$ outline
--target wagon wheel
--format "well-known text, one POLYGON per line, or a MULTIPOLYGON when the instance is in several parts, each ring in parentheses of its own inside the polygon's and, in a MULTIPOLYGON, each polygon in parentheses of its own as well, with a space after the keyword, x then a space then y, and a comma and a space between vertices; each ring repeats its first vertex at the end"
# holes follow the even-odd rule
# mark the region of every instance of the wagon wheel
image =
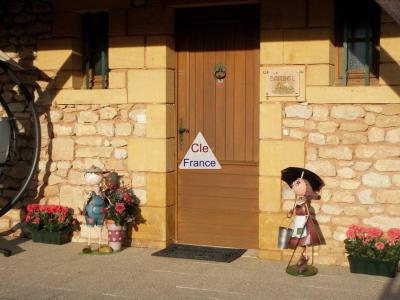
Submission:
MULTIPOLYGON (((16 195, 7 202, 0 210, 0 217, 7 213, 23 196, 35 174, 35 171, 39 160, 40 152, 40 124, 39 117, 34 104, 34 101, 26 86, 21 81, 13 70, 13 68, 17 68, 23 70, 22 68, 0 51, 0 73, 6 73, 19 88, 23 94, 31 115, 31 122, 33 123, 34 141, 33 158, 26 176, 23 180, 20 188, 16 195)), ((15 117, 10 108, 8 103, 0 95, 0 104, 4 110, 7 116, 6 121, 2 121, 9 123, 4 126, 8 127, 9 137, 8 153, 0 165, 0 183, 4 181, 8 174, 16 164, 17 129, 15 117)), ((7 141, 1 141, 1 139, 8 138, 4 134, 0 134, 0 138, 0 142, 7 143, 7 141)))

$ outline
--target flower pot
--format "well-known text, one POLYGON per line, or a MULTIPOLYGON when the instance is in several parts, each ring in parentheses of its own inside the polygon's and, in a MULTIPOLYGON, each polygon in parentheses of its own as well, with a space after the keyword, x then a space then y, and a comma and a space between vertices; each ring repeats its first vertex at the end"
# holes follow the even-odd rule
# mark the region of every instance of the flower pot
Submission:
POLYGON ((122 226, 117 225, 114 223, 107 223, 108 235, 108 244, 113 250, 114 251, 120 251, 122 244, 123 237, 124 233, 124 230, 122 226))
POLYGON ((390 277, 395 277, 396 275, 398 264, 400 262, 391 262, 375 260, 366 258, 362 258, 350 256, 348 256, 348 259, 350 267, 350 272, 355 273, 383 276, 390 277))
POLYGON ((63 231, 51 232, 40 230, 41 231, 31 229, 30 231, 32 235, 32 238, 33 242, 61 245, 67 243, 71 241, 71 232, 67 231, 63 231))

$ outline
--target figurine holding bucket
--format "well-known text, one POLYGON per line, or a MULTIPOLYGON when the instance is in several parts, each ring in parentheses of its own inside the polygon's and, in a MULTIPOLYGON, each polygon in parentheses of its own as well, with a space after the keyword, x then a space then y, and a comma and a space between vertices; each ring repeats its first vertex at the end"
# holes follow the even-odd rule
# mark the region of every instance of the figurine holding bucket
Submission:
POLYGON ((284 227, 279 227, 279 232, 278 247, 285 249, 289 248, 294 250, 285 272, 292 275, 301 276, 311 276, 317 274, 317 269, 313 266, 308 264, 309 258, 306 254, 307 246, 313 246, 320 245, 322 240, 316 222, 310 212, 310 200, 315 200, 320 199, 318 192, 324 184, 321 178, 314 173, 306 169, 291 167, 281 171, 281 177, 292 189, 296 195, 296 199, 293 208, 287 217, 293 217, 290 228, 284 227), (293 257, 298 246, 302 247, 302 251, 299 259, 295 265, 290 266, 293 257))

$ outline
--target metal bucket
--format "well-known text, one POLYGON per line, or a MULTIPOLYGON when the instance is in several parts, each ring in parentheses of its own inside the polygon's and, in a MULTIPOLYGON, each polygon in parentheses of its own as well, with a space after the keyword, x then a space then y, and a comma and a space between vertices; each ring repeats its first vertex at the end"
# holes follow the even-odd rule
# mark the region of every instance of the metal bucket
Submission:
POLYGON ((293 229, 285 227, 280 226, 279 229, 278 242, 277 247, 283 249, 287 249, 289 246, 289 242, 291 237, 293 233, 293 229))
POLYGON ((9 122, 7 118, 0 118, 0 164, 5 162, 7 159, 9 151, 10 141, 11 131, 9 122))

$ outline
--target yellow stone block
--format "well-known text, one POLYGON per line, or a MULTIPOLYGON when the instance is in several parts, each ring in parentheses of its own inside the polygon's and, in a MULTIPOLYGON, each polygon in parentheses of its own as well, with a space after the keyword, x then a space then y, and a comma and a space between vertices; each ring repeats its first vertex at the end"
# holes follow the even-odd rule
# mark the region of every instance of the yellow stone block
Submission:
POLYGON ((113 69, 124 68, 144 68, 144 36, 130 36, 128 37, 113 37, 109 38, 109 68, 113 69))
POLYGON ((282 251, 278 250, 259 250, 259 252, 258 257, 262 259, 272 260, 281 261, 282 259, 282 251))
POLYGON ((260 65, 269 64, 283 64, 283 30, 262 30, 260 38, 261 38, 260 45, 260 65))
POLYGON ((147 190, 147 196, 148 200, 147 205, 149 206, 164 207, 170 206, 175 204, 175 191, 176 187, 175 180, 175 172, 171 172, 167 173, 147 173, 147 182, 146 186, 147 190))
POLYGON ((380 64, 379 75, 379 84, 385 85, 389 85, 396 84, 396 85, 400 84, 400 69, 398 63, 383 63, 385 64, 380 64))
POLYGON ((63 90, 58 90, 54 96, 54 98, 57 104, 127 104, 127 94, 126 89, 83 89, 79 90, 75 89, 61 89, 63 90))
POLYGON ((331 49, 330 30, 326 28, 320 28, 316 29, 297 29, 285 30, 284 35, 284 64, 308 64, 329 63, 330 61, 331 49))
POLYGON ((70 38, 64 38, 62 39, 52 39, 38 40, 37 53, 37 57, 34 61, 34 65, 39 69, 44 70, 82 70, 82 43, 80 39, 70 38))
POLYGON ((304 141, 270 141, 260 140, 260 159, 259 161, 260 175, 269 176, 281 176, 281 170, 291 166, 296 167, 304 167, 305 153, 304 145, 304 141))
POLYGON ((400 86, 386 86, 382 85, 380 86, 355 86, 337 87, 333 86, 329 87, 325 87, 311 86, 306 88, 307 102, 312 103, 400 103, 400 86))
POLYGON ((332 79, 333 81, 334 71, 334 66, 329 64, 323 64, 319 65, 308 65, 306 69, 306 85, 309 86, 327 86, 331 85, 332 79))
POLYGON ((58 71, 56 77, 56 88, 59 89, 70 89, 74 88, 77 89, 82 88, 83 79, 82 78, 82 72, 78 71, 58 71))
POLYGON ((128 142, 128 166, 129 170, 136 171, 165 172, 169 172, 175 170, 175 139, 160 139, 138 138, 131 137, 128 142))
POLYGON ((300 65, 292 66, 288 65, 280 66, 273 65, 265 67, 265 66, 260 68, 260 101, 277 102, 282 102, 280 101, 289 102, 300 102, 305 101, 306 90, 305 79, 305 65, 300 65), (271 97, 266 95, 267 71, 267 70, 272 68, 279 69, 290 69, 299 71, 299 83, 300 95, 296 97, 297 96, 284 96, 280 97, 276 96, 271 97))
POLYGON ((108 79, 109 83, 108 87, 111 89, 120 88, 126 88, 126 79, 127 75, 126 71, 115 70, 111 70, 108 75, 108 79))
POLYGON ((260 104, 260 139, 281 139, 282 135, 282 105, 279 103, 275 104, 265 103, 260 104))
POLYGON ((176 68, 176 61, 175 46, 175 41, 173 37, 165 35, 159 36, 148 36, 146 39, 146 53, 145 57, 146 61, 145 62, 146 68, 169 68, 173 69, 176 68))
POLYGON ((147 105, 147 119, 146 136, 153 138, 166 138, 175 136, 175 126, 176 122, 175 113, 175 105, 165 104, 158 104, 154 105, 147 105))
POLYGON ((58 38, 59 37, 82 37, 82 15, 76 12, 69 11, 67 12, 58 12, 54 15, 53 20, 53 36, 58 38))
POLYGON ((259 179, 259 205, 260 211, 271 212, 280 212, 282 204, 281 195, 281 177, 267 177, 261 176, 259 179))
POLYGON ((174 237, 175 217, 175 208, 176 207, 172 206, 167 208, 151 207, 141 207, 141 214, 146 223, 140 224, 137 231, 133 230, 132 235, 132 239, 139 239, 157 241, 168 241, 174 237))
POLYGON ((109 11, 109 35, 110 37, 115 36, 122 36, 126 35, 127 22, 126 17, 126 10, 120 9, 116 9, 118 10, 113 10, 109 11))
POLYGON ((174 26, 175 22, 174 13, 174 9, 172 8, 160 6, 155 6, 151 7, 147 7, 133 8, 128 11, 128 35, 143 34, 175 34, 174 26))
POLYGON ((283 224, 287 227, 286 214, 280 213, 271 213, 263 212, 265 213, 260 213, 259 218, 259 249, 265 249, 278 250, 277 246, 279 226, 283 224))
POLYGON ((285 0, 281 1, 263 1, 262 4, 261 28, 292 28, 305 27, 306 23, 306 10, 305 1, 289 0, 285 0))
POLYGON ((128 70, 128 103, 174 103, 175 86, 174 85, 174 70, 152 70, 149 69, 145 70, 128 70))

